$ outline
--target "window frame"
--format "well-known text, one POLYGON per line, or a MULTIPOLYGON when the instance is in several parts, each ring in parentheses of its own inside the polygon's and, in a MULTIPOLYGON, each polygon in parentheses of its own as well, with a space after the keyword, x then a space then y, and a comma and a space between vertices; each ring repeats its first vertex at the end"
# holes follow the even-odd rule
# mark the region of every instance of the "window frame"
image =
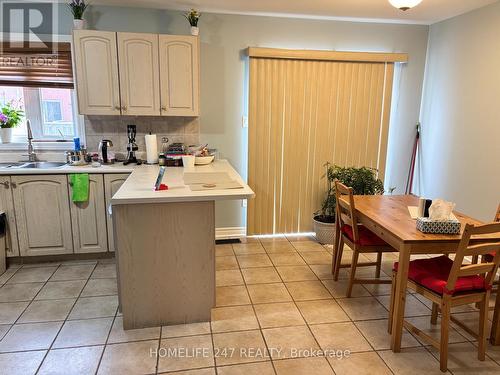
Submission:
MULTIPOLYGON (((76 82, 74 62, 74 51, 73 40, 71 35, 56 34, 52 35, 44 34, 46 35, 38 35, 42 41, 51 42, 49 41, 65 42, 69 43, 71 46, 73 69, 73 76, 75 84, 72 91, 73 119, 78 136, 80 139, 82 144, 86 144, 84 120, 84 116, 79 114, 78 103, 76 92, 76 82)), ((40 150, 56 151, 61 150, 66 150, 71 148, 72 141, 68 140, 64 142, 57 142, 55 138, 54 141, 33 142, 33 144, 35 151, 40 150)), ((13 142, 5 144, 0 143, 0 152, 5 151, 25 151, 28 144, 27 138, 21 141, 21 136, 13 136, 13 142)), ((10 38, 15 39, 22 40, 28 37, 26 34, 12 33, 10 38)), ((43 115, 41 112, 41 121, 43 121, 43 115)), ((0 44, 4 39, 0 37, 0 44)), ((43 140, 45 139, 35 138, 35 140, 43 140)), ((43 123, 41 123, 39 127, 43 127, 43 123)), ((44 111, 43 110, 40 105, 40 111, 44 111)))

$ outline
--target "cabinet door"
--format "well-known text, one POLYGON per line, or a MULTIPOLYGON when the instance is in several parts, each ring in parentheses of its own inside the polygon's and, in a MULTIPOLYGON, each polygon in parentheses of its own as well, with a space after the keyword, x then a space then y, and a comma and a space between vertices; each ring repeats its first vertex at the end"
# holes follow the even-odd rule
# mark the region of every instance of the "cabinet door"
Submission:
POLYGON ((120 85, 122 105, 122 114, 127 115, 160 115, 159 63, 158 58, 158 35, 154 34, 128 33, 117 33, 120 74, 120 85))
POLYGON ((107 240, 106 219, 103 174, 91 174, 89 177, 89 200, 86 202, 71 202, 72 188, 69 175, 68 177, 70 206, 72 227, 74 251, 76 253, 105 252, 108 248, 107 240))
POLYGON ((70 211, 68 196, 68 187, 66 175, 44 175, 32 176, 15 176, 11 177, 20 252, 20 256, 29 256, 73 253, 70 211))
POLYGON ((85 30, 75 30, 73 35, 74 43, 74 64, 76 73, 78 105, 80 114, 93 115, 120 115, 120 100, 117 47, 116 44, 116 33, 112 32, 85 30))
POLYGON ((111 209, 111 199, 125 181, 128 178, 129 174, 106 174, 104 177, 105 194, 106 210, 107 225, 108 235, 108 245, 109 251, 115 251, 113 229, 111 209))
POLYGON ((17 232, 13 199, 11 185, 10 176, 0 176, 0 211, 5 212, 6 216, 6 238, 5 236, 6 244, 6 256, 8 257, 19 256, 19 250, 17 232))
POLYGON ((199 39, 195 36, 187 36, 159 35, 160 48, 160 71, 161 103, 162 115, 173 116, 199 116, 199 39))

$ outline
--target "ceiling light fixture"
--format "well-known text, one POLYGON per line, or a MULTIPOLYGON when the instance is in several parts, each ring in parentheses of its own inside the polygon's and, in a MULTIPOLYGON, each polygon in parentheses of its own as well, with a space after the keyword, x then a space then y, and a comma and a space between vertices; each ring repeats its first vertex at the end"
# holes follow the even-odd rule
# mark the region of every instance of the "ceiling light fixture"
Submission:
POLYGON ((406 11, 416 6, 422 2, 422 0, 389 0, 390 3, 395 7, 403 11, 406 11))

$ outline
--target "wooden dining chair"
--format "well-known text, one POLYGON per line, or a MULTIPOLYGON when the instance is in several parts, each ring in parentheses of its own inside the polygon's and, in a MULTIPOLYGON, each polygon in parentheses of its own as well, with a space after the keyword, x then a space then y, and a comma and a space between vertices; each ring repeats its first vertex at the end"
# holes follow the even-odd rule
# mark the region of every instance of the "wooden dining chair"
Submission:
MULTIPOLYGON (((493 258, 495 255, 496 251, 493 251, 488 254, 486 254, 481 257, 481 261, 482 263, 487 262, 491 262, 493 258)), ((494 222, 500 222, 500 203, 494 218, 494 222)), ((499 280, 497 280, 493 282, 494 286, 491 291, 493 293, 498 293, 498 290, 499 280)), ((500 296, 497 296, 497 300, 496 305, 488 309, 491 310, 495 310, 498 303, 498 309, 500 309, 500 296)), ((472 264, 477 264, 479 260, 479 256, 477 255, 472 257, 472 264)))
MULTIPOLYGON (((494 332, 496 332, 499 330, 495 326, 499 320, 500 308, 500 278, 493 283, 497 287, 492 288, 492 293, 496 293, 495 305, 488 310, 494 310, 493 323, 491 332, 491 336, 490 341, 493 343, 499 340, 498 338, 494 337, 494 332)), ((495 216, 495 222, 500 222, 500 203, 495 216)), ((488 255, 484 257, 484 262, 489 260, 495 255, 494 251, 488 255)), ((500 252, 500 249, 497 250, 500 252)))
MULTIPOLYGON (((495 215, 494 218, 493 222, 500 222, 500 204, 499 204, 495 215)), ((477 255, 472 257, 472 262, 473 264, 478 263, 479 259, 479 255, 478 257, 477 255)), ((485 257, 488 257, 488 255, 485 255, 485 257)))
MULTIPOLYGON (((449 327, 450 320, 478 339, 478 359, 484 361, 485 357, 488 315, 488 305, 492 284, 500 262, 500 251, 488 262, 477 264, 464 264, 464 258, 476 255, 481 256, 489 253, 500 246, 500 240, 494 240, 478 245, 469 245, 470 237, 476 235, 486 235, 500 232, 500 223, 492 223, 478 226, 466 224, 454 261, 445 256, 414 260, 409 263, 407 287, 432 301, 432 310, 431 323, 436 325, 438 312, 441 311, 441 337, 439 342, 405 320, 404 327, 436 348, 440 351, 440 368, 443 372, 447 371, 449 327), (451 316, 450 308, 457 306, 465 305, 479 302, 479 332, 475 332, 458 320, 451 316)), ((388 332, 392 333, 392 321, 395 298, 395 281, 397 276, 398 266, 397 261, 394 265, 388 332)))
MULTIPOLYGON (((491 259, 495 256, 496 252, 497 251, 493 251, 488 254, 485 254, 482 258, 482 262, 486 262, 491 261, 491 259)), ((494 220, 494 222, 500 222, 500 204, 499 204, 494 220)), ((476 262, 478 261, 474 262, 472 263, 478 263, 476 262)), ((500 249, 496 249, 496 250, 500 250, 500 249)))
POLYGON ((336 216, 340 231, 340 238, 338 242, 338 246, 335 251, 332 269, 334 276, 334 280, 337 282, 340 268, 351 268, 348 287, 346 296, 351 298, 353 284, 390 284, 391 280, 384 280, 380 278, 382 255, 385 252, 394 252, 395 250, 383 240, 358 222, 356 213, 352 188, 346 186, 338 181, 335 181, 335 190, 337 206, 337 211, 336 216), (360 279, 356 278, 356 271, 357 267, 365 267, 367 266, 376 266, 375 279, 360 279), (353 252, 351 264, 341 264, 344 244, 349 246, 353 252), (377 260, 374 262, 358 262, 360 253, 377 253, 377 260))

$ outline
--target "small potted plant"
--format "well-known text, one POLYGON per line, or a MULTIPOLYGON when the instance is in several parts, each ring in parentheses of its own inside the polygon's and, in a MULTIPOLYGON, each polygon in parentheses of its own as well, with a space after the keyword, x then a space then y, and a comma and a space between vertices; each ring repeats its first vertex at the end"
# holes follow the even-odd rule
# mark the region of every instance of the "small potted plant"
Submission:
POLYGON ((188 21, 191 27, 191 35, 195 36, 199 35, 198 21, 201 16, 201 13, 194 9, 190 9, 190 11, 184 14, 184 16, 188 21))
POLYGON ((2 143, 11 143, 12 139, 12 129, 20 125, 24 115, 24 111, 19 108, 15 108, 11 102, 4 105, 0 110, 0 136, 2 143))
POLYGON ((384 189, 383 182, 376 177, 376 170, 364 167, 359 168, 349 167, 332 166, 329 162, 325 164, 326 171, 325 176, 327 180, 327 189, 325 199, 320 210, 315 213, 313 219, 314 231, 319 242, 325 244, 334 244, 335 220, 336 202, 334 181, 337 180, 346 185, 352 187, 355 195, 369 195, 384 194, 384 189))
POLYGON ((85 20, 83 19, 83 15, 86 10, 88 6, 88 4, 84 2, 86 1, 84 0, 72 0, 68 5, 68 6, 70 10, 73 15, 74 21, 73 19, 74 29, 78 30, 86 28, 85 27, 85 20))

